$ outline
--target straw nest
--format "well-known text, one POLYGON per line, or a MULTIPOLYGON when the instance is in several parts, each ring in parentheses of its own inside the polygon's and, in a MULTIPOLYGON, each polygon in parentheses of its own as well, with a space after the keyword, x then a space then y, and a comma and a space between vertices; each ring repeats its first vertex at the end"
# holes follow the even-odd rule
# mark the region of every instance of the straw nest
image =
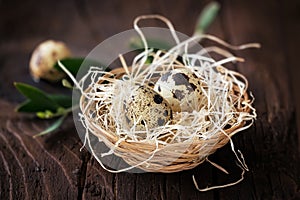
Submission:
MULTIPOLYGON (((119 170, 107 169, 114 172, 125 171, 136 167, 149 172, 163 172, 168 173, 191 169, 205 161, 207 157, 229 142, 234 134, 249 127, 256 117, 255 110, 252 106, 253 98, 248 92, 248 84, 246 78, 238 73, 227 69, 221 65, 229 62, 242 60, 217 47, 211 47, 204 49, 206 53, 213 51, 226 58, 217 61, 204 56, 203 50, 197 54, 187 52, 187 47, 190 43, 204 39, 209 39, 231 48, 240 49, 251 47, 251 45, 234 47, 210 35, 194 36, 188 40, 181 42, 168 51, 154 51, 147 47, 147 43, 145 42, 145 50, 134 59, 132 65, 128 68, 122 56, 121 60, 123 67, 115 69, 109 72, 104 72, 96 67, 91 67, 89 71, 77 84, 82 93, 80 101, 81 119, 87 131, 86 139, 88 143, 90 133, 99 138, 99 142, 103 142, 111 151, 100 155, 105 156, 113 154, 121 158, 132 167, 119 170), (127 107, 132 105, 127 103, 137 89, 142 86, 152 91, 160 78, 166 73, 177 69, 185 69, 192 73, 193 77, 199 80, 200 103, 191 111, 173 111, 171 118, 162 125, 153 127, 144 123, 145 129, 136 129, 143 116, 134 115, 132 126, 128 125, 127 107), (152 56, 152 62, 147 64, 146 59, 152 56), (85 82, 89 82, 88 87, 84 88, 85 82)), ((93 151, 93 147, 89 145, 94 156, 102 164, 101 157, 93 151)))

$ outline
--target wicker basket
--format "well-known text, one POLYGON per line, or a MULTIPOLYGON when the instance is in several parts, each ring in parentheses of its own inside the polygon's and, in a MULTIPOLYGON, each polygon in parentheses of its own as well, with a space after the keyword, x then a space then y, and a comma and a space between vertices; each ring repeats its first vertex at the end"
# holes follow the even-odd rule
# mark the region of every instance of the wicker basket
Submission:
MULTIPOLYGON (((196 137, 190 143, 174 143, 167 145, 158 145, 152 141, 142 141, 134 142, 125 140, 121 142, 117 146, 115 145, 119 140, 119 139, 114 130, 107 130, 99 131, 97 121, 89 117, 90 125, 89 129, 93 134, 106 144, 109 149, 113 148, 115 155, 120 157, 131 166, 139 165, 137 167, 145 171, 152 172, 158 172, 171 173, 191 169, 204 162, 207 156, 214 153, 218 149, 228 143, 230 137, 234 135, 234 131, 246 124, 246 120, 234 126, 228 127, 223 132, 219 132, 209 139, 200 139, 196 137)), ((80 103, 87 111, 95 109, 95 105, 91 103, 87 109, 86 106, 87 106, 84 95, 80 98, 80 103)), ((250 105, 247 104, 241 105, 235 109, 239 112, 251 112, 250 105)), ((111 71, 115 76, 115 78, 121 77, 125 72, 123 68, 119 68, 111 71)), ((248 94, 246 92, 242 95, 243 101, 250 101, 248 94)), ((233 94, 239 93, 238 87, 233 86, 234 90, 230 92, 233 94)))

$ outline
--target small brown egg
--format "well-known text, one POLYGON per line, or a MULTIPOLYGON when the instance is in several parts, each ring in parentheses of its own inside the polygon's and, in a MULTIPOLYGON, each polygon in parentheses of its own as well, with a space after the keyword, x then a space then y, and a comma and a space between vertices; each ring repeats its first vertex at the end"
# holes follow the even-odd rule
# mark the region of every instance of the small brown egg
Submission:
POLYGON ((44 79, 52 82, 56 82, 62 79, 65 75, 65 73, 58 70, 54 68, 54 65, 58 60, 66 58, 71 56, 71 53, 67 46, 62 42, 50 40, 46 40, 48 41, 43 42, 37 46, 33 52, 33 53, 30 60, 30 71, 32 76, 35 81, 39 81, 40 79, 44 79))
POLYGON ((191 112, 194 110, 199 110, 199 103, 203 97, 201 88, 202 84, 201 80, 194 74, 188 69, 184 68, 179 68, 170 71, 162 75, 156 83, 153 89, 158 93, 165 99, 167 100, 171 107, 174 112, 191 112))
POLYGON ((139 131, 146 130, 146 125, 148 130, 156 127, 163 126, 170 120, 172 119, 172 110, 167 101, 160 95, 151 88, 147 86, 137 86, 137 88, 133 91, 131 95, 125 103, 124 101, 125 116, 127 124, 131 129, 133 127, 136 120, 135 130, 139 131))

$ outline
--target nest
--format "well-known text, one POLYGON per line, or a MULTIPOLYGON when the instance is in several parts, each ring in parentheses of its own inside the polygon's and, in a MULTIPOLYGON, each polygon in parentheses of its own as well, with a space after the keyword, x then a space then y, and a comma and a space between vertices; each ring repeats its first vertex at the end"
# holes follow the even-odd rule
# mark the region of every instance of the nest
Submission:
MULTIPOLYGON (((146 40, 137 25, 138 18, 135 22, 135 27, 140 34, 146 49, 136 57, 129 68, 121 55, 122 66, 109 72, 104 72, 96 67, 91 67, 87 74, 76 84, 82 93, 80 101, 81 119, 86 131, 86 142, 90 141, 89 136, 90 132, 109 148, 110 152, 99 154, 93 151, 93 147, 89 144, 93 154, 102 166, 106 168, 102 163, 102 157, 113 154, 121 158, 132 167, 119 170, 107 169, 113 172, 125 171, 136 167, 145 171, 170 173, 194 168, 206 160, 208 156, 229 142, 234 134, 251 126, 256 116, 255 110, 252 106, 253 98, 248 92, 248 84, 246 78, 240 74, 223 67, 224 63, 243 60, 218 47, 207 47, 196 53, 191 53, 187 51, 189 43, 206 39, 210 39, 232 49, 242 49, 256 45, 247 45, 236 47, 230 45, 213 36, 207 35, 198 35, 179 43, 168 51, 158 51, 148 48, 146 40), (135 116, 133 120, 133 126, 128 126, 126 115, 127 100, 131 97, 135 89, 142 86, 154 91, 154 86, 165 73, 176 69, 187 69, 200 81, 201 99, 200 106, 189 112, 172 112, 172 118, 163 125, 149 128, 146 123, 144 130, 136 129, 136 125, 140 122, 140 116, 135 116), (204 55, 212 51, 226 57, 220 61, 216 61, 204 55), (152 56, 152 62, 147 64, 146 59, 152 56), (86 82, 90 83, 85 89, 86 82)), ((173 34, 173 29, 169 21, 163 18, 173 34)))

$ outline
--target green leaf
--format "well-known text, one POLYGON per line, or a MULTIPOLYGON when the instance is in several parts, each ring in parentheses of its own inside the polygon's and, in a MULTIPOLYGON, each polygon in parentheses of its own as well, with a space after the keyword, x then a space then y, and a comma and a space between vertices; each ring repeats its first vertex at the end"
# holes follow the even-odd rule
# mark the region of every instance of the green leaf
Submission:
MULTIPOLYGON (((72 105, 72 100, 71 96, 56 94, 48 94, 37 88, 23 83, 14 83, 15 86, 24 96, 28 98, 28 99, 19 105, 16 109, 16 111, 21 112, 41 112, 50 111, 56 114, 58 110, 62 108, 70 108, 72 105)), ((40 113, 38 116, 41 115, 40 113)))
POLYGON ((52 100, 54 101, 62 107, 67 108, 71 107, 72 105, 72 100, 71 96, 64 95, 48 94, 47 96, 52 100))
MULTIPOLYGON (((66 68, 69 72, 70 71, 75 77, 77 73, 82 65, 83 63, 84 65, 85 66, 96 66, 100 67, 103 66, 102 64, 97 61, 89 59, 81 58, 67 58, 60 60, 60 61, 66 68)), ((63 70, 59 67, 58 62, 53 66, 58 70, 61 71, 63 70)))
MULTIPOLYGON (((164 41, 156 40, 158 39, 153 39, 149 38, 148 40, 147 38, 148 47, 151 48, 163 50, 169 50, 171 47, 171 45, 164 41)), ((145 48, 141 39, 139 38, 134 38, 136 37, 132 38, 131 39, 129 45, 131 49, 137 50, 141 50, 145 48)))
POLYGON ((67 115, 64 115, 59 118, 51 125, 49 127, 43 131, 33 136, 34 138, 40 136, 50 133, 54 131, 60 127, 66 116, 67 115))
POLYGON ((196 26, 194 35, 195 34, 202 34, 206 31, 209 26, 214 20, 217 15, 218 11, 219 11, 220 7, 219 3, 215 2, 211 2, 204 8, 199 17, 196 26))
MULTIPOLYGON (((21 83, 14 83, 15 86, 18 90, 20 92, 26 97, 31 100, 27 102, 22 104, 23 105, 16 110, 25 110, 28 112, 29 112, 29 108, 34 108, 32 107, 36 106, 40 109, 42 108, 43 110, 47 109, 52 111, 56 111, 60 106, 60 105, 50 98, 48 97, 46 93, 39 89, 35 87, 31 86, 27 84, 21 83)), ((30 112, 35 112, 36 110, 37 109, 32 109, 35 110, 30 112)))
POLYGON ((45 105, 41 103, 37 103, 32 101, 29 99, 27 99, 27 100, 20 104, 16 109, 17 112, 34 112, 43 111, 49 108, 45 105))

